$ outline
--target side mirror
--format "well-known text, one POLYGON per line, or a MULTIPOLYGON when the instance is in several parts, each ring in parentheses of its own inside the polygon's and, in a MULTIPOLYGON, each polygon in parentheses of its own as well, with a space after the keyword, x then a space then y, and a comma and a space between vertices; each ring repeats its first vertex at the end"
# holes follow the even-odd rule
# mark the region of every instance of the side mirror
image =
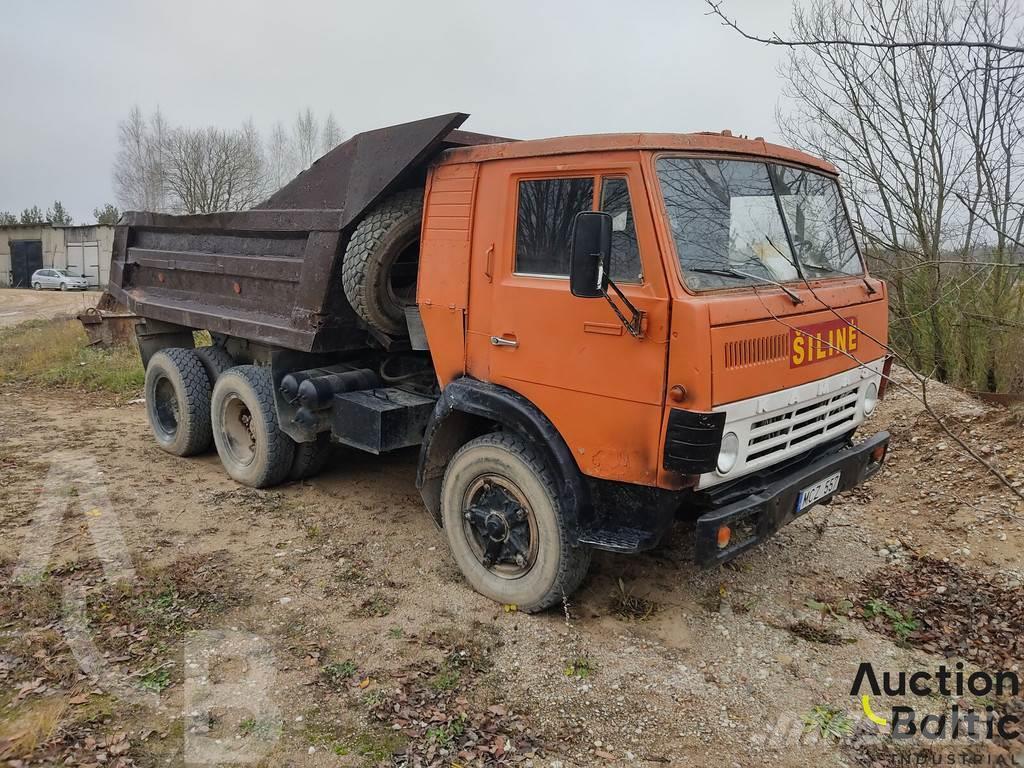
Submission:
POLYGON ((605 295, 609 282, 612 230, 612 218, 608 213, 593 211, 584 211, 577 214, 574 220, 570 261, 570 288, 572 295, 582 298, 598 298, 605 295))

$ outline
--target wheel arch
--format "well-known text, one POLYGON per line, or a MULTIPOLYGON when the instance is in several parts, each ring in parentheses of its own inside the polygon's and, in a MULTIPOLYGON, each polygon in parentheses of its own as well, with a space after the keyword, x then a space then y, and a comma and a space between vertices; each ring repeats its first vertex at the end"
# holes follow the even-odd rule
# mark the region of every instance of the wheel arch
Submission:
POLYGON ((416 481, 425 505, 440 527, 441 523, 440 504, 442 483, 446 467, 459 448, 474 437, 499 429, 509 430, 541 446, 546 459, 559 482, 559 502, 566 509, 575 509, 578 525, 592 518, 591 499, 587 484, 564 439, 547 416, 530 400, 508 388, 463 376, 451 382, 443 389, 427 424, 421 448, 416 481))

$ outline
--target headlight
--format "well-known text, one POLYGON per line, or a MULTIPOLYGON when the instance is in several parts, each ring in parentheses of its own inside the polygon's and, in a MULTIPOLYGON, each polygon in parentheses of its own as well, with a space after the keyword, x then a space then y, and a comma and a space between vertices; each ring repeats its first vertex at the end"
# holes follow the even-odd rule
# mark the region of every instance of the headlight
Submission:
POLYGON ((733 469, 738 459, 739 453, 739 438, 735 433, 730 432, 723 435, 719 456, 717 462, 717 468, 719 473, 724 475, 733 469))
POLYGON ((864 411, 866 415, 870 415, 875 410, 878 400, 878 390, 877 385, 872 381, 865 390, 864 403, 864 411))

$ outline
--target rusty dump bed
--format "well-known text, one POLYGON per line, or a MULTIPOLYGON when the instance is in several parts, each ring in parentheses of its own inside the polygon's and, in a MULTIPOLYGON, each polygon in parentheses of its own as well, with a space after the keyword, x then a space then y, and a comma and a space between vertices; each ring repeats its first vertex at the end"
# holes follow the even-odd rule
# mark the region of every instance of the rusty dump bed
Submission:
POLYGON ((143 317, 306 352, 342 351, 366 346, 366 333, 344 296, 340 278, 340 261, 352 229, 365 211, 389 192, 424 183, 427 164, 440 152, 448 148, 507 140, 456 130, 469 115, 454 113, 358 134, 323 157, 252 211, 180 216, 133 212, 124 215, 116 230, 108 290, 133 312, 143 317))

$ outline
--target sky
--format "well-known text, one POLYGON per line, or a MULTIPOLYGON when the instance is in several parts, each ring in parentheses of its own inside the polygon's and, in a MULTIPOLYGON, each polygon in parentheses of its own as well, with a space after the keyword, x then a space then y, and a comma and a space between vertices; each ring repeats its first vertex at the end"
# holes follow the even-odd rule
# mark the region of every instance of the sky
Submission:
MULTIPOLYGON (((320 115, 332 111, 346 134, 457 110, 472 113, 464 129, 520 138, 621 131, 684 132, 730 128, 734 133, 777 137, 774 114, 783 86, 775 71, 781 51, 745 41, 706 14, 705 0, 519 0, 509 3, 463 0, 345 2, 326 0, 285 3, 273 0, 5 0, 0 29, 0 61, 4 97, 0 123, 0 212, 62 200, 78 224, 91 222, 93 209, 115 200, 110 173, 117 150, 118 124, 135 104, 148 114, 158 107, 172 125, 236 127, 250 118, 266 133, 278 119, 288 123, 307 105, 320 115)), ((791 0, 724 0, 723 8, 749 28, 762 32, 786 30, 791 0)))

